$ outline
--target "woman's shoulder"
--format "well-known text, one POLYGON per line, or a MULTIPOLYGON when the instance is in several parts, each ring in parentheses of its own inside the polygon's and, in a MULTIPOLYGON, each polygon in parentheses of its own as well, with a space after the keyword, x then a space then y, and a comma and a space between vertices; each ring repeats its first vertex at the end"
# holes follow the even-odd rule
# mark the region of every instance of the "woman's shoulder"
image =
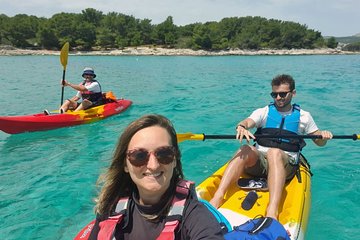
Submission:
POLYGON ((185 234, 192 239, 223 239, 222 235, 223 236, 220 225, 214 216, 205 205, 198 200, 194 198, 189 200, 183 216, 182 225, 183 232, 182 235, 185 234))

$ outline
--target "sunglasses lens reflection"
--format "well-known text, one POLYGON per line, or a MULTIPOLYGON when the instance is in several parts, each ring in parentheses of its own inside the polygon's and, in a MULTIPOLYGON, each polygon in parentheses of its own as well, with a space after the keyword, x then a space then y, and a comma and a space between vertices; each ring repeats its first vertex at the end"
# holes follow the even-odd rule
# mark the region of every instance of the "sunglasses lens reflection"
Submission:
POLYGON ((159 161, 160 162, 164 164, 168 164, 172 162, 175 157, 175 153, 173 148, 163 148, 159 149, 154 153, 156 157, 159 161))
POLYGON ((133 164, 135 166, 141 166, 146 164, 148 159, 148 152, 145 150, 139 149, 137 149, 127 153, 128 157, 128 158, 131 164, 133 164))
MULTIPOLYGON (((145 165, 149 160, 151 152, 145 149, 135 149, 127 152, 127 156, 131 164, 138 167, 145 165)), ((159 162, 159 163, 164 164, 168 164, 172 162, 175 158, 175 149, 171 146, 168 146, 164 147, 160 147, 153 151, 154 155, 159 162)))

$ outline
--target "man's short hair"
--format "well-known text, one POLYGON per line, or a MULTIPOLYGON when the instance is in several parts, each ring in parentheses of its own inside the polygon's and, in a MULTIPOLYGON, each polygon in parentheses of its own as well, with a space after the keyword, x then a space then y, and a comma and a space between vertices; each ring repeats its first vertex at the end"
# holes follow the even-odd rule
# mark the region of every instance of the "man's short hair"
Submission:
POLYGON ((278 86, 282 84, 288 84, 290 88, 290 91, 293 91, 295 88, 295 82, 292 76, 285 74, 281 74, 276 76, 272 79, 271 86, 278 86))

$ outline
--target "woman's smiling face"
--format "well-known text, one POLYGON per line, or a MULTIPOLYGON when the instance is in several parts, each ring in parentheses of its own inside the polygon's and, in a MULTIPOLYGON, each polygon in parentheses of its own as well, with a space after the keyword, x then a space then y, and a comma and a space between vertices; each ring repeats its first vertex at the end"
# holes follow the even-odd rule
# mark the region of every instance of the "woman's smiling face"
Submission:
POLYGON ((139 192, 140 200, 139 198, 141 204, 153 204, 157 203, 168 188, 176 165, 175 157, 171 163, 167 164, 161 164, 156 157, 153 151, 161 147, 171 146, 171 138, 167 130, 159 126, 152 126, 140 130, 135 134, 133 136, 128 146, 128 151, 136 149, 142 149, 146 150, 150 153, 148 161, 142 166, 135 166, 130 163, 128 156, 126 160, 125 171, 129 173, 139 192))

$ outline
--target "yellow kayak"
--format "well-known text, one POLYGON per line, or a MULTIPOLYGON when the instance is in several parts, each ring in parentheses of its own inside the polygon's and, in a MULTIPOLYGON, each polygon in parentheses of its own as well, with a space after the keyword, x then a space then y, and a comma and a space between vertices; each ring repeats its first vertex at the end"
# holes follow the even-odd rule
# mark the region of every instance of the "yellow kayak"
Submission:
MULTIPOLYGON (((286 229, 291 239, 304 239, 307 227, 311 202, 311 175, 310 168, 305 159, 306 158, 302 158, 299 173, 290 181, 286 183, 279 209, 279 221, 286 229)), ((231 226, 237 226, 242 224, 248 220, 257 217, 260 215, 265 216, 266 210, 269 200, 269 193, 267 189, 261 188, 239 187, 238 183, 233 183, 229 188, 224 197, 224 202, 218 210, 229 222, 231 226), (249 209, 249 204, 245 205, 243 202, 249 193, 256 196, 249 209)), ((209 201, 211 199, 219 185, 227 164, 226 164, 196 187, 197 194, 199 198, 209 201)), ((238 180, 249 180, 249 176, 244 175, 238 180)), ((250 195, 246 200, 248 203, 250 195)))

